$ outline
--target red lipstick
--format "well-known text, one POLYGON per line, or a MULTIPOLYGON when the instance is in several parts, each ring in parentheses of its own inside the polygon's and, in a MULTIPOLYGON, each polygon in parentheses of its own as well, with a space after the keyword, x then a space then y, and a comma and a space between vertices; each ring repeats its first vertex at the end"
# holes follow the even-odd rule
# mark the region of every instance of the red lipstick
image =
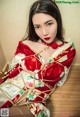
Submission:
POLYGON ((47 37, 43 39, 48 40, 51 39, 49 38, 51 37, 47 37))

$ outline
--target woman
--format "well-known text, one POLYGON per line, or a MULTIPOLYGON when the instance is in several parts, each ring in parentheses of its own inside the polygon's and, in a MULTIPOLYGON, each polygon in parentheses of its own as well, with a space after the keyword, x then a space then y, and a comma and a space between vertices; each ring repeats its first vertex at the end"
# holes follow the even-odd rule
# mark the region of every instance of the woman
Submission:
POLYGON ((62 21, 60 12, 57 5, 51 0, 36 0, 38 1, 34 2, 30 10, 29 17, 28 35, 27 38, 22 41, 20 41, 16 50, 15 55, 10 66, 10 71, 7 76, 8 80, 5 82, 1 84, 1 94, 3 90, 11 97, 6 96, 6 97, 9 102, 3 105, 2 107, 4 107, 8 105, 22 104, 27 104, 30 110, 35 117, 50 117, 50 113, 47 107, 46 106, 46 101, 49 97, 53 91, 56 86, 60 86, 64 83, 66 79, 73 60, 75 56, 75 50, 73 42, 65 42, 63 36, 62 21))

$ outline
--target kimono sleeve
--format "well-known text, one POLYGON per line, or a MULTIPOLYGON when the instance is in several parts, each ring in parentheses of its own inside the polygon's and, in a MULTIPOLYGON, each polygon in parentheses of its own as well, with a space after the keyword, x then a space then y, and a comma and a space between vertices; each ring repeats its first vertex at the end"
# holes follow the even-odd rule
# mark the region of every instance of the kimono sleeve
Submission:
POLYGON ((75 47, 73 41, 72 44, 70 46, 69 45, 67 49, 63 49, 65 50, 55 58, 55 62, 56 61, 64 67, 64 74, 61 79, 60 81, 59 79, 59 83, 58 81, 57 86, 62 86, 66 80, 68 76, 71 66, 72 63, 74 59, 76 52, 75 47))

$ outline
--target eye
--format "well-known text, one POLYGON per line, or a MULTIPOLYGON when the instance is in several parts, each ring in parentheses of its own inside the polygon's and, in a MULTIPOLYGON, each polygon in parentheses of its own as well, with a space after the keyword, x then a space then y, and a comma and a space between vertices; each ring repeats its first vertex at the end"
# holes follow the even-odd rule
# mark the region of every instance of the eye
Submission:
POLYGON ((48 22, 47 25, 47 26, 51 26, 53 23, 52 22, 48 22))
POLYGON ((34 26, 34 29, 39 29, 41 27, 39 26, 34 26))

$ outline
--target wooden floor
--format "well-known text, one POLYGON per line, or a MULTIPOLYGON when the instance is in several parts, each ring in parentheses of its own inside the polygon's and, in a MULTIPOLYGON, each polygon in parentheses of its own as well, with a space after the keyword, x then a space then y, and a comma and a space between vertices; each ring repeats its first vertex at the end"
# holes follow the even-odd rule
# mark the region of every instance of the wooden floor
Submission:
POLYGON ((48 106, 49 105, 51 113, 51 117, 80 117, 80 68, 79 66, 75 67, 77 66, 73 67, 73 65, 68 76, 68 78, 66 82, 63 86, 59 87, 56 88, 51 97, 51 100, 47 102, 49 102, 48 106))

